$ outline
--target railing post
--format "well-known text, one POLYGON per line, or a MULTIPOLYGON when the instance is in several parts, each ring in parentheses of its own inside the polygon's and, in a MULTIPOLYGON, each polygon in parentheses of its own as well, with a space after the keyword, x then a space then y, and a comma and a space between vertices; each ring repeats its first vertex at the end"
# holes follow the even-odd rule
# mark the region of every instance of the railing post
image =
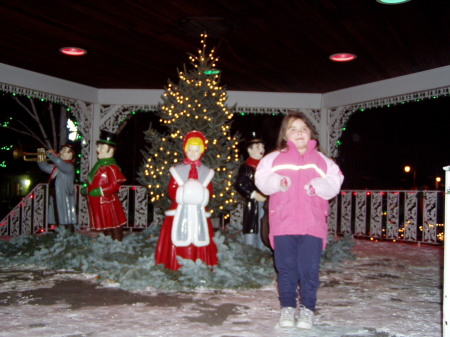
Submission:
POLYGON ((449 297, 450 285, 450 230, 448 233, 445 229, 450 225, 450 166, 444 167, 445 173, 445 206, 444 213, 445 211, 444 230, 444 284, 443 291, 444 289, 443 298, 443 337, 450 337, 450 326, 449 328, 450 320, 449 312, 450 306, 449 297))

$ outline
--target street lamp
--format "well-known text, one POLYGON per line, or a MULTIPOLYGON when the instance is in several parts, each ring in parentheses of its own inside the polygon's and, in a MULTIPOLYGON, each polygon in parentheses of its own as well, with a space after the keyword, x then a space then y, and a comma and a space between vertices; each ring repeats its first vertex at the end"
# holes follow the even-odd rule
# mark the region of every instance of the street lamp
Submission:
POLYGON ((437 190, 439 189, 439 185, 441 181, 441 177, 436 177, 435 182, 435 189, 437 190))
POLYGON ((416 170, 414 170, 410 167, 412 166, 407 165, 404 167, 404 171, 407 173, 408 173, 412 172, 413 174, 413 188, 417 187, 416 186, 416 170))

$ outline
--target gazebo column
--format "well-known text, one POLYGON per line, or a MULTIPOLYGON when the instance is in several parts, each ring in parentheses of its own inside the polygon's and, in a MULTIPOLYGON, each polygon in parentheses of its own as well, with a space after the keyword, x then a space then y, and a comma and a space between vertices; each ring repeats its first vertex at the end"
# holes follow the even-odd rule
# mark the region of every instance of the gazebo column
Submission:
MULTIPOLYGON (((450 329, 449 325, 450 321, 450 302, 449 298, 450 294, 450 236, 447 231, 444 240, 444 261, 443 284, 443 320, 442 324, 443 332, 443 336, 446 337, 450 336, 450 329)), ((444 211, 445 215, 444 225, 446 229, 450 224, 450 165, 443 168, 445 171, 445 207, 444 211)))
POLYGON ((329 141, 330 135, 329 114, 330 113, 328 109, 322 108, 320 111, 319 134, 319 138, 320 146, 323 152, 328 156, 330 156, 330 139, 329 141))
POLYGON ((101 127, 101 120, 100 105, 98 104, 93 104, 91 120, 91 128, 89 136, 90 155, 89 156, 89 167, 92 168, 92 167, 97 160, 96 147, 96 142, 99 138, 100 131, 101 127))

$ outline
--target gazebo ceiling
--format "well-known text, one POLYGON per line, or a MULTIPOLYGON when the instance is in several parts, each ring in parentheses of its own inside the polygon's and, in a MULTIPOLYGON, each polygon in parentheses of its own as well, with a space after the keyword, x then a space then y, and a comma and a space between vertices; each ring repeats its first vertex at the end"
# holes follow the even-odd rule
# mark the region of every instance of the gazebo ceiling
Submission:
POLYGON ((2 34, 0 41, 0 63, 25 69, 98 88, 151 89, 162 89, 169 79, 178 81, 177 69, 189 63, 187 53, 195 53, 200 44, 200 32, 208 33, 207 46, 216 48, 216 54, 220 59, 218 66, 222 72, 221 82, 228 90, 321 93, 328 92, 450 65, 450 0, 413 0, 401 5, 383 5, 374 0, 157 0, 137 1, 86 0, 68 1, 55 0, 37 1, 17 0, 4 2, 0 6, 0 27, 2 34), (59 48, 76 45, 87 50, 87 56, 69 57, 60 53, 59 48), (329 61, 329 55, 342 52, 357 54, 357 59, 346 64, 329 61))

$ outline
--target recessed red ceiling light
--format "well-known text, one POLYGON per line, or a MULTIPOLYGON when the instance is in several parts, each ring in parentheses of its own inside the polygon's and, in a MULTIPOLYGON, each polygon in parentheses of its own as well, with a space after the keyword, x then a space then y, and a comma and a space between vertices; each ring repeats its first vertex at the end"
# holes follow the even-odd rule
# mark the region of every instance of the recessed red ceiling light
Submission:
POLYGON ((348 53, 335 53, 328 58, 331 60, 337 62, 346 62, 355 60, 358 57, 354 54, 348 53))
POLYGON ((66 55, 73 56, 81 56, 87 54, 87 51, 81 48, 75 47, 64 47, 59 49, 60 52, 66 55))

